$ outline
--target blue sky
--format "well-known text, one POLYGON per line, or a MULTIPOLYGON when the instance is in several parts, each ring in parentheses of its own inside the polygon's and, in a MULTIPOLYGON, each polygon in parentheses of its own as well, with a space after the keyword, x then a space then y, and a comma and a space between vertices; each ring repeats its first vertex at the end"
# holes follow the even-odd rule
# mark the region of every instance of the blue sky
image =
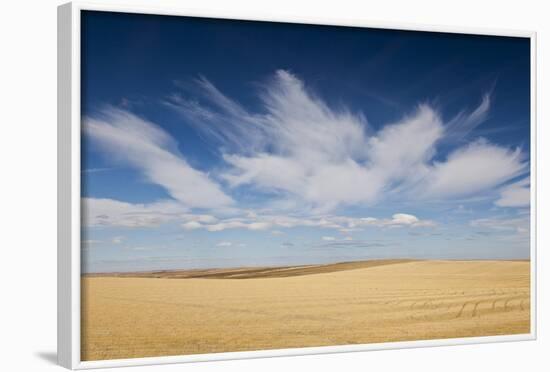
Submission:
POLYGON ((84 12, 82 22, 82 190, 83 222, 82 235, 83 271, 90 272, 322 263, 377 258, 411 257, 415 258, 498 259, 529 258, 530 116, 529 39, 191 18, 94 12, 84 12))

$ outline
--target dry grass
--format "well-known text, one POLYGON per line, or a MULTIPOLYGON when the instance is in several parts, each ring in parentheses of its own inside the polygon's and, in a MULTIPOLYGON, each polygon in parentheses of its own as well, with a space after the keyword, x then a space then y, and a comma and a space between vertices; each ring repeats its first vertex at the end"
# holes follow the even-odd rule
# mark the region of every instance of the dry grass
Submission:
POLYGON ((127 275, 86 277, 82 279, 82 360, 94 360, 267 349, 479 336, 530 333, 529 261, 376 261, 370 262, 286 268, 266 268, 205 271, 187 271, 142 273, 133 278, 127 275))

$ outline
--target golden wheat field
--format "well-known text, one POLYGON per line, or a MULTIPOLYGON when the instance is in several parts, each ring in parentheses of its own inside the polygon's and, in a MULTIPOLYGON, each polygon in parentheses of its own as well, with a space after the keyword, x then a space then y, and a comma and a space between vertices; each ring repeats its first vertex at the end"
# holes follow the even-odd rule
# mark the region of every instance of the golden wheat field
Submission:
POLYGON ((389 260, 277 268, 171 271, 131 274, 93 275, 82 278, 82 360, 94 360, 318 346, 373 343, 396 341, 530 333, 530 263, 526 261, 425 261, 389 260))

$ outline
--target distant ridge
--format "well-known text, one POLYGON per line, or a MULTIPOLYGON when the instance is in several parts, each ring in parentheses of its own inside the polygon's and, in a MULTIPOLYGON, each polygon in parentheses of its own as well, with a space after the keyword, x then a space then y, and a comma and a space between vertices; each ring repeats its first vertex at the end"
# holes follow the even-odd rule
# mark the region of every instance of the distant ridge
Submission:
POLYGON ((411 259, 389 259, 387 260, 375 260, 348 262, 344 262, 329 264, 301 265, 273 267, 255 267, 233 268, 211 269, 169 270, 130 272, 85 274, 84 277, 121 277, 179 279, 195 278, 214 279, 242 279, 265 278, 277 278, 317 274, 365 268, 416 261, 411 259))

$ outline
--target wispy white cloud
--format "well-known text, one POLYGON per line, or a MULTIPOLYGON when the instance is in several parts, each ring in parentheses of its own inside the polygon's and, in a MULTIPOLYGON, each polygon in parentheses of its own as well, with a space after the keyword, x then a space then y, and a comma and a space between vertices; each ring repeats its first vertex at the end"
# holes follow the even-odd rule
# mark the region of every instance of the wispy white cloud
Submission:
POLYGON ((113 161, 130 166, 141 172, 148 181, 161 186, 175 199, 190 207, 207 208, 222 207, 232 204, 232 199, 222 191, 220 187, 204 173, 191 167, 177 149, 177 143, 169 134, 157 125, 124 110, 108 106, 99 112, 96 116, 84 118, 84 129, 89 136, 103 151, 113 161))
POLYGON ((529 165, 524 161, 524 157, 519 149, 511 150, 491 144, 484 140, 478 140, 451 153, 445 161, 435 163, 428 174, 422 187, 424 191, 424 196, 445 197, 452 197, 469 195, 492 188, 527 171, 529 165))
POLYGON ((469 224, 473 227, 482 228, 486 228, 494 230, 505 231, 512 231, 516 232, 520 234, 527 234, 529 231, 530 223, 530 219, 528 215, 525 215, 513 218, 509 217, 503 217, 485 218, 472 220, 469 224))
POLYGON ((125 237, 123 236, 115 236, 117 237, 113 237, 111 241, 114 244, 121 244, 125 239, 125 237))
POLYGON ((263 215, 259 214, 233 218, 221 219, 218 222, 209 224, 202 224, 196 228, 202 228, 212 232, 221 231, 231 229, 242 229, 259 231, 264 230, 270 230, 277 235, 281 235, 281 229, 300 227, 308 227, 328 229, 335 229, 341 232, 348 232, 357 231, 369 227, 387 228, 392 227, 410 227, 414 228, 423 227, 435 227, 436 223, 431 220, 421 220, 415 216, 410 214, 398 213, 387 219, 381 219, 370 217, 361 218, 331 215, 294 217, 287 215, 263 215))
POLYGON ((184 221, 182 227, 187 230, 193 230, 201 228, 205 226, 205 224, 210 224, 218 222, 218 220, 215 216, 203 214, 183 214, 179 217, 184 221))
POLYGON ((233 245, 232 242, 224 241, 220 242, 215 245, 218 247, 229 247, 233 245))
MULTIPOLYGON (((283 235, 282 229, 301 227, 310 227, 336 230, 350 232, 369 227, 385 228, 390 227, 433 227, 437 225, 433 220, 420 219, 412 214, 398 213, 389 218, 353 217, 330 215, 305 215, 301 216, 264 214, 247 211, 242 211, 238 217, 226 217, 192 213, 183 205, 175 201, 167 200, 146 204, 133 204, 110 199, 82 198, 83 214, 83 222, 86 226, 105 227, 147 228, 169 223, 177 223, 184 229, 188 231, 202 229, 213 232, 235 229, 241 229, 253 231, 262 231, 269 230, 274 235, 283 235)), ((122 241, 122 236, 116 238, 122 241)))
POLYGON ((263 230, 269 229, 272 225, 270 223, 266 222, 249 221, 249 220, 242 218, 230 218, 217 223, 200 226, 210 231, 214 232, 217 231, 221 231, 231 229, 245 229, 254 231, 263 230))
POLYGON ((203 226, 200 222, 196 221, 189 221, 184 223, 183 222, 182 227, 186 230, 194 230, 202 228, 203 226))
POLYGON ((91 226, 108 226, 137 228, 158 226, 163 223, 174 220, 186 213, 188 209, 180 203, 173 201, 163 201, 147 204, 133 204, 111 199, 91 198, 82 198, 83 220, 84 225, 91 226))
POLYGON ((486 120, 489 114, 491 103, 491 95, 487 92, 483 97, 478 107, 472 111, 463 110, 451 120, 449 122, 446 126, 446 137, 450 140, 460 140, 465 138, 470 133, 486 120))
POLYGON ((386 222, 382 221, 382 225, 390 225, 388 226, 397 225, 420 227, 433 226, 435 222, 425 220, 421 221, 415 216, 409 214, 399 213, 393 215, 391 220, 387 221, 386 222))
POLYGON ((174 95, 165 102, 180 113, 204 135, 218 142, 228 168, 220 176, 232 187, 249 185, 279 196, 285 204, 297 200, 311 204, 316 212, 328 212, 342 205, 373 204, 387 198, 420 200, 465 197, 492 189, 528 171, 528 165, 520 149, 510 149, 478 139, 453 151, 442 161, 437 146, 447 137, 464 137, 485 120, 490 109, 490 94, 484 96, 479 106, 471 111, 463 110, 448 123, 444 122, 437 110, 426 104, 421 105, 397 122, 388 124, 375 131, 369 125, 363 113, 352 113, 347 108, 332 108, 304 85, 301 80, 287 71, 279 70, 272 79, 265 83, 259 97, 263 105, 263 113, 250 113, 240 104, 226 96, 205 78, 197 80, 201 101, 174 95))
POLYGON ((526 207, 530 205, 530 177, 527 177, 519 181, 511 184, 504 187, 500 190, 500 198, 494 202, 496 205, 502 207, 526 207))
POLYGON ((332 241, 336 240, 336 238, 331 236, 323 236, 321 239, 325 241, 332 241))

